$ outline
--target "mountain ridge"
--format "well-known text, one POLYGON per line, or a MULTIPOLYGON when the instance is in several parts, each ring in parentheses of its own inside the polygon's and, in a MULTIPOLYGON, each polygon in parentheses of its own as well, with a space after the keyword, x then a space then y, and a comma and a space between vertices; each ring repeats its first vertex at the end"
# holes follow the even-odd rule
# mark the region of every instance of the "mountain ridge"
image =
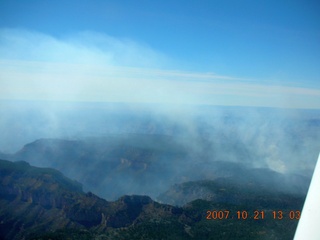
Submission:
POLYGON ((28 144, 14 155, 10 155, 7 159, 15 161, 23 160, 40 167, 51 167, 63 172, 67 176, 82 183, 85 190, 89 190, 109 200, 115 200, 125 194, 131 194, 148 195, 155 199, 161 193, 166 191, 173 185, 189 181, 206 180, 212 180, 219 177, 229 177, 241 179, 247 175, 258 180, 264 175, 277 186, 279 181, 287 184, 283 189, 299 191, 305 195, 308 188, 308 178, 297 175, 288 175, 284 178, 266 171, 254 175, 254 173, 263 170, 256 169, 250 170, 246 165, 239 162, 225 161, 219 158, 211 159, 207 157, 208 153, 201 155, 197 149, 188 149, 183 140, 164 135, 158 136, 139 134, 128 134, 118 135, 114 134, 107 137, 90 138, 74 140, 56 139, 40 139, 28 144), (277 182, 273 178, 279 179, 277 182))
MULTIPOLYGON (((256 199, 256 205, 245 201, 237 205, 233 203, 198 200, 190 202, 183 207, 178 207, 159 203, 146 196, 130 195, 123 196, 116 201, 110 202, 103 199, 90 192, 83 192, 78 183, 63 176, 59 171, 47 168, 36 168, 25 162, 12 162, 5 160, 0 160, 0 207, 0 238, 5 239, 79 239, 194 239, 238 239, 246 235, 245 239, 258 239, 262 237, 270 239, 292 239, 297 222, 286 218, 280 221, 268 218, 257 221, 252 219, 244 220, 225 219, 220 221, 208 220, 207 211, 212 210, 228 210, 234 214, 241 209, 252 213, 260 205, 260 210, 269 213, 275 209, 279 210, 279 206, 285 212, 292 210, 301 210, 304 199, 303 197, 293 198, 289 195, 277 200, 281 205, 274 205, 271 200, 274 196, 265 194, 265 199, 256 199), (261 206, 261 201, 272 204, 261 206)), ((230 191, 232 196, 235 192, 230 191)))
POLYGON ((130 226, 138 219, 143 218, 143 213, 148 210, 148 205, 153 210, 146 215, 149 219, 156 215, 158 210, 161 217, 170 216, 173 210, 178 208, 156 203, 150 198, 146 196, 124 196, 115 202, 109 202, 95 195, 90 192, 84 193, 77 183, 64 177, 59 171, 46 168, 36 168, 31 166, 25 162, 12 162, 4 160, 0 160, 1 186, 1 208, 0 212, 1 224, 0 223, 1 236, 7 239, 20 239, 29 235, 34 232, 44 232, 67 228, 97 230, 102 233, 108 228, 121 228, 130 226), (11 225, 11 230, 3 229, 7 225, 11 225), (71 183, 75 184, 70 186, 71 183))

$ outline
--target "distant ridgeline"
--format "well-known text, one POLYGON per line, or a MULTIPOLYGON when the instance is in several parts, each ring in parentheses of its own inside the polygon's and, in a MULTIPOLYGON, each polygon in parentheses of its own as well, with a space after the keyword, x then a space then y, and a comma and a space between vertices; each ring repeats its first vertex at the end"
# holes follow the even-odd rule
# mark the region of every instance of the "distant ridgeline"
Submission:
POLYGON ((200 182, 202 192, 197 191, 197 184, 187 185, 183 183, 207 180, 217 180, 223 177, 222 181, 238 183, 259 189, 262 185, 264 190, 270 189, 274 191, 306 195, 309 184, 309 178, 295 174, 282 174, 266 169, 248 169, 254 163, 259 162, 259 157, 255 156, 257 160, 252 159, 254 155, 247 151, 247 146, 243 146, 242 142, 222 138, 217 142, 211 142, 205 139, 198 139, 196 144, 191 144, 185 139, 163 135, 124 134, 122 135, 111 135, 104 137, 86 138, 79 140, 51 139, 40 139, 25 145, 20 151, 11 155, 2 155, 2 159, 17 161, 25 161, 34 166, 55 168, 60 171, 66 176, 82 183, 85 191, 90 191, 108 200, 115 200, 124 195, 147 195, 168 204, 181 205, 200 197, 207 200, 213 200, 211 191, 215 190, 200 182), (232 161, 225 155, 232 152, 238 158, 232 161), (180 191, 181 187, 186 190, 174 195, 173 192, 180 191), (216 152, 225 153, 221 156, 216 152), (182 186, 176 189, 177 184, 182 186), (190 191, 190 187, 195 190, 190 191))
MULTIPOLYGON (((181 207, 177 207, 156 202, 147 196, 124 196, 113 202, 107 201, 89 192, 85 193, 79 183, 69 179, 58 171, 50 168, 40 168, 31 166, 25 162, 12 162, 5 160, 0 160, 0 239, 81 239, 244 239, 292 239, 298 222, 299 214, 304 202, 304 195, 293 193, 284 193, 280 191, 269 191, 261 180, 254 181, 253 175, 270 174, 266 171, 262 170, 253 174, 248 178, 244 178, 236 183, 227 178, 220 178, 213 180, 188 182, 176 186, 163 195, 163 198, 171 198, 173 202, 178 201, 174 193, 180 196, 203 195, 207 200, 194 200, 181 207)), ((281 177, 271 173, 278 181, 281 177)))

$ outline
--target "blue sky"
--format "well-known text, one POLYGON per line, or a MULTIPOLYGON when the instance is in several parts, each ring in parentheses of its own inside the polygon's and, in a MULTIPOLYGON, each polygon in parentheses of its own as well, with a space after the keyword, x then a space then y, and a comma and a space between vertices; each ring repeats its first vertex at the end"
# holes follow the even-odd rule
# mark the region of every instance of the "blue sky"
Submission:
POLYGON ((320 108, 320 4, 316 1, 165 1, 44 1, 14 1, 1 0, 0 5, 0 73, 1 99, 88 101, 184 103, 193 104, 234 105, 303 108, 320 108))

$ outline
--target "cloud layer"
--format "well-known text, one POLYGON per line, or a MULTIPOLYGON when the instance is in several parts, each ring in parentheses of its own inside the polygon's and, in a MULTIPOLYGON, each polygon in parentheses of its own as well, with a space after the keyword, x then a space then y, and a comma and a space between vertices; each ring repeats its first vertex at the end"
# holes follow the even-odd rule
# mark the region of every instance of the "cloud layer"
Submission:
POLYGON ((36 32, 16 29, 0 29, 0 73, 1 99, 80 101, 129 102, 179 104, 194 104, 259 106, 301 108, 320 108, 320 90, 294 86, 281 86, 260 83, 256 80, 207 73, 179 71, 179 67, 170 57, 151 48, 128 39, 119 39, 103 34, 92 32, 83 32, 58 38, 36 32))

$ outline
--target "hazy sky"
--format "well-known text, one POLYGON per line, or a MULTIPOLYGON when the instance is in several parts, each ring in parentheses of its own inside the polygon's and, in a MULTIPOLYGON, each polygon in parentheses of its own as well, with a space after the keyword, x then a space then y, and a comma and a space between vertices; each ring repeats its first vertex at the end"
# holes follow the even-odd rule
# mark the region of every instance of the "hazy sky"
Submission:
POLYGON ((311 0, 269 1, 187 1, 130 1, 48 0, 0 0, 0 99, 88 101, 133 102, 158 102, 163 103, 262 106, 272 106, 298 108, 320 108, 320 2, 311 0))

